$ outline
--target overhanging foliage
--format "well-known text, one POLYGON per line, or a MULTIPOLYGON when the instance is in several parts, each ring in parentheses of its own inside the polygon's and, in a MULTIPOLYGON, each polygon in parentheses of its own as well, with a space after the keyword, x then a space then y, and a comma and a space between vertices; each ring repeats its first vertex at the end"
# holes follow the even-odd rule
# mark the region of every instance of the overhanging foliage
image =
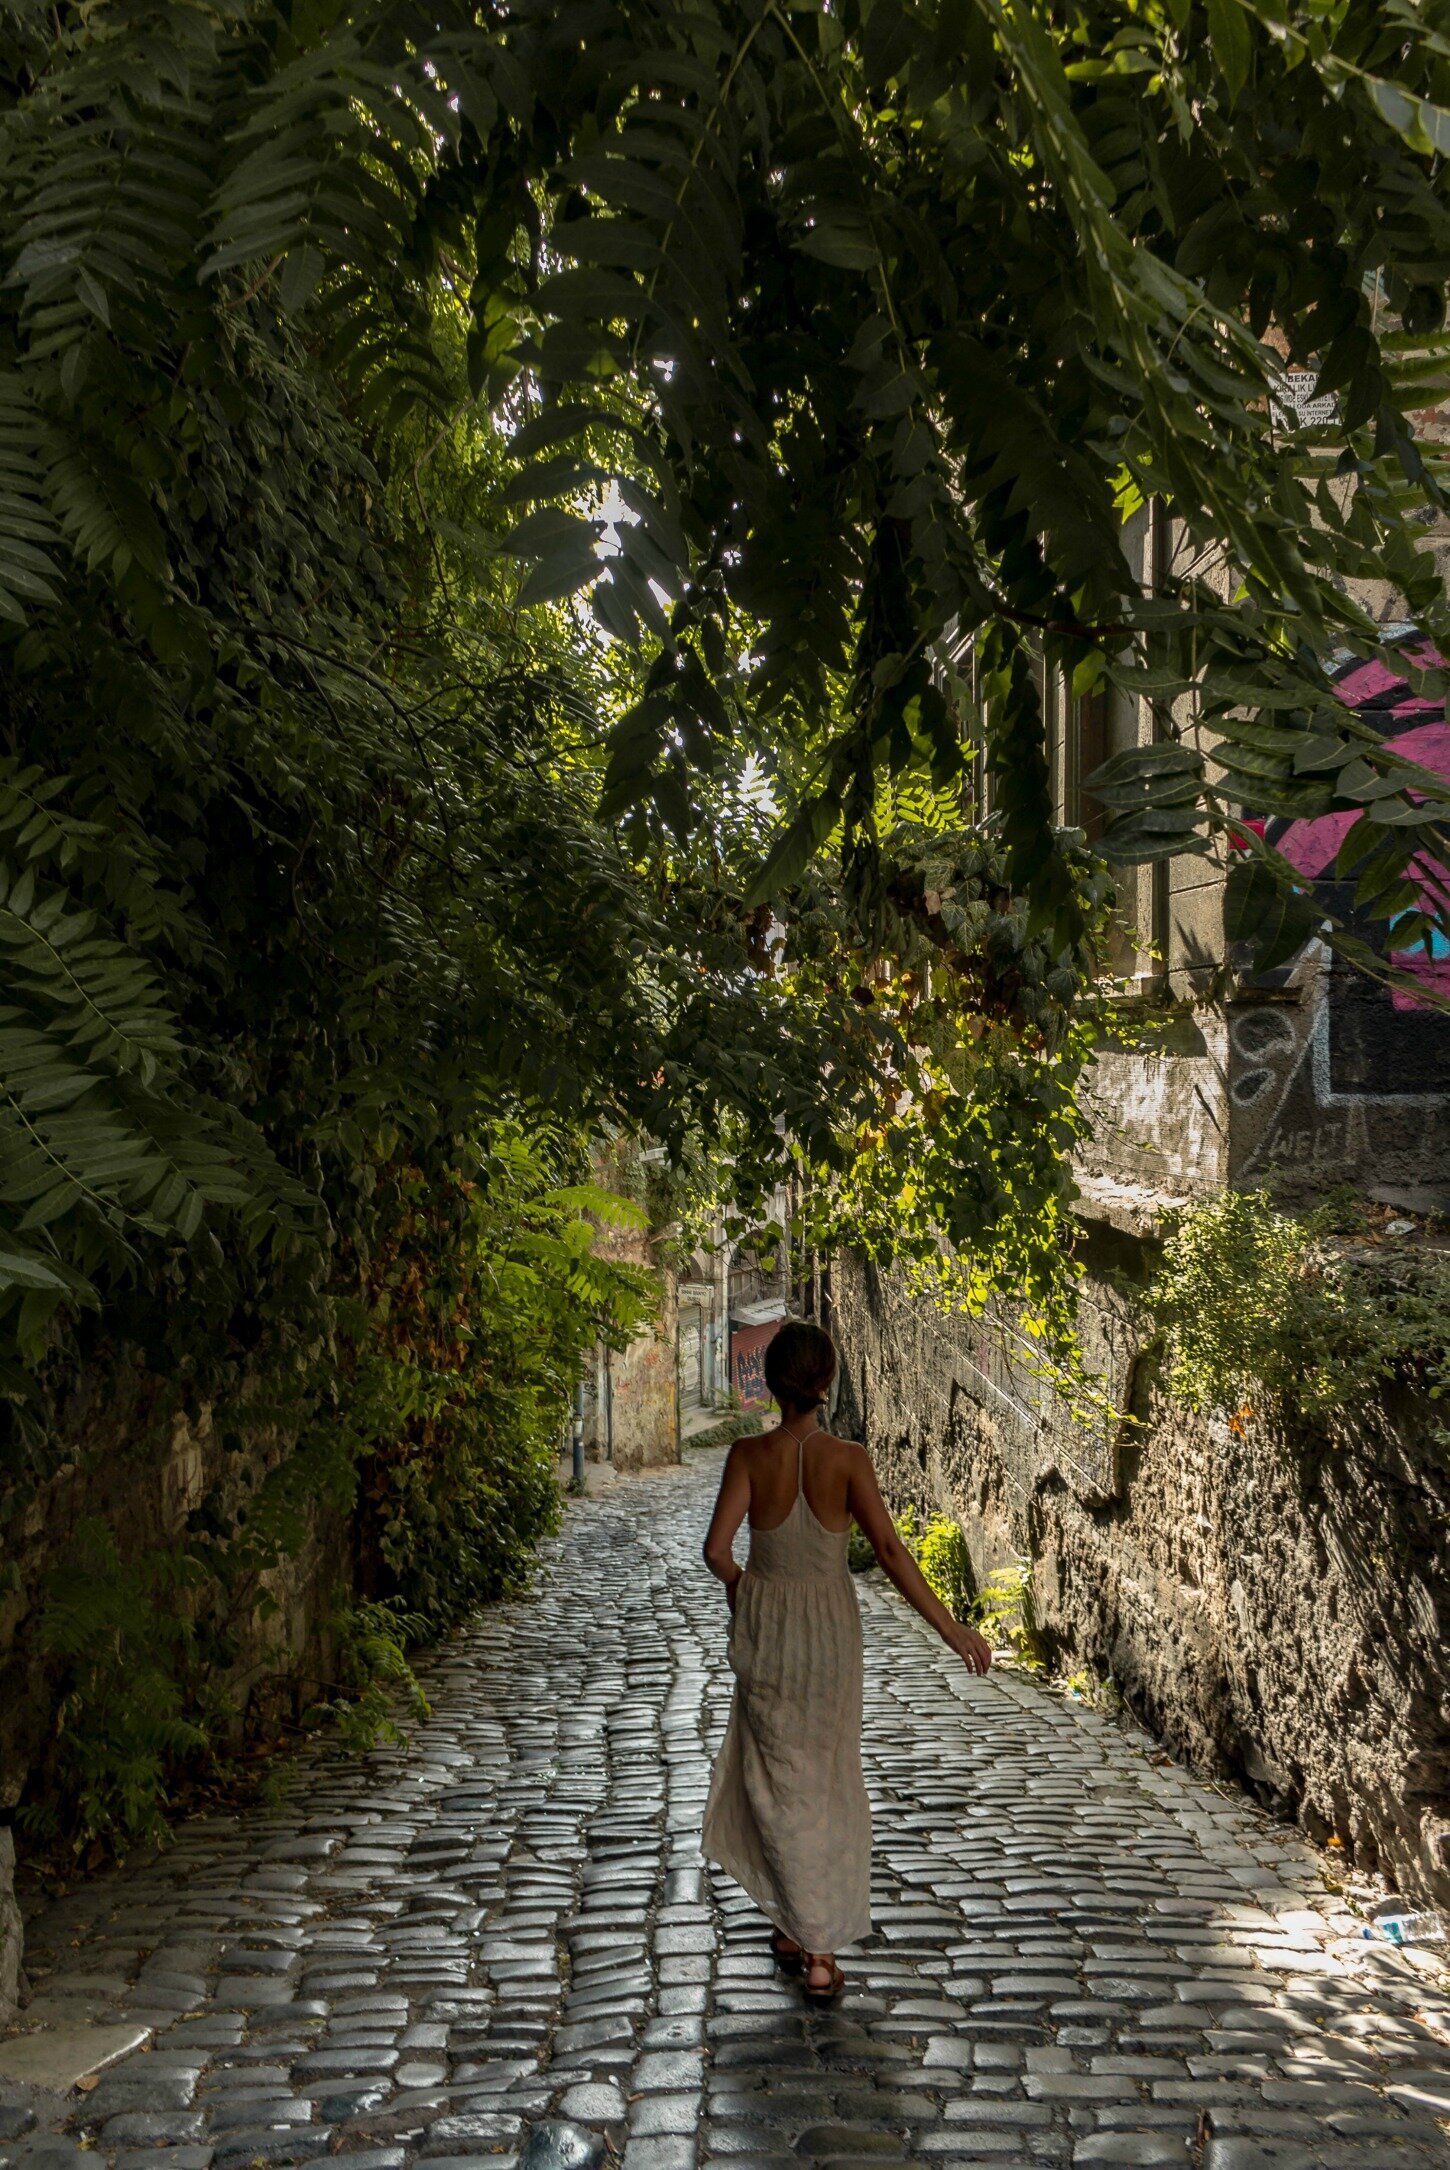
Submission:
MULTIPOLYGON (((1017 1287, 1050 1277, 1073 1117, 1063 1020, 1089 976, 1102 885, 1053 826, 1035 660, 1153 701, 1161 734, 1099 780, 1119 859, 1221 842, 1244 799, 1358 815, 1345 849, 1365 904, 1414 940, 1444 859, 1444 786, 1408 769, 1337 705, 1318 657, 1377 639, 1354 583, 1389 576, 1442 648, 1450 627, 1416 521, 1442 497, 1409 416, 1440 387, 1450 222, 1438 146, 1450 127, 1445 8, 1379 0, 1301 9, 1255 0, 1049 7, 1013 0, 675 6, 635 0, 287 8, 231 0, 125 0, 98 12, 10 2, 1 18, 0 589, 12 761, 2 780, 6 1281, 16 1347, 35 1359, 65 1298, 107 1297, 106 1328, 153 1336, 156 1275, 175 1277, 165 1337, 251 1305, 289 1321, 339 1238, 371 1240, 389 1171, 504 1106, 562 1107, 648 1125, 673 1143, 724 1128, 757 1191, 780 1156, 778 1124, 923 1251, 943 1221, 1017 1287), (944 914, 902 903, 939 836, 987 909, 970 957, 944 914), (1191 554, 1144 587, 1120 548, 1125 508, 1165 502, 1191 554), (1341 405, 1329 433, 1288 426, 1279 392, 1284 363, 1308 365, 1341 405), (785 819, 767 850, 728 808, 750 760, 763 759, 785 819), (776 901, 792 923, 791 973, 766 980, 750 907, 776 901), (1046 1007, 976 1009, 1004 941, 1046 1007), (961 784, 975 734, 992 775, 992 836, 962 829, 961 784), (583 593, 615 647, 609 675, 558 606, 583 593), (948 652, 979 641, 981 713, 964 712, 948 652), (945 1082, 972 1102, 924 1136, 920 1111, 945 1082), (589 713, 608 674, 613 707, 602 774, 589 713), (901 1000, 853 992, 888 950, 901 1000), (914 1124, 929 1180, 903 1209, 914 1124)), ((1239 900, 1248 932, 1291 878, 1266 850, 1239 900)))

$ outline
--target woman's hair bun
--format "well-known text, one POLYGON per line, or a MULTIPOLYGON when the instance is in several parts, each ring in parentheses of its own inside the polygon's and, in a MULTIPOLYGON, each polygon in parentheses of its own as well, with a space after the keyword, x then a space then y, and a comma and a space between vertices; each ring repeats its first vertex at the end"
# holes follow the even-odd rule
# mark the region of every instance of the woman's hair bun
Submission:
POLYGON ((827 1332, 811 1321, 791 1320, 783 1324, 766 1348, 763 1367, 766 1382, 778 1406, 799 1409, 813 1408, 827 1396, 837 1371, 836 1350, 827 1332))

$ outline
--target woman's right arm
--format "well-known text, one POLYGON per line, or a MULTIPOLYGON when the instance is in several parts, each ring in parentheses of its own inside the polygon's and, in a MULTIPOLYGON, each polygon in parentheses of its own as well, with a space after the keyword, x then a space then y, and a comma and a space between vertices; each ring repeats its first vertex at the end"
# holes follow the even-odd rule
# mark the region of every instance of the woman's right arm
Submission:
POLYGON ((848 1504, 851 1514, 871 1544, 879 1565, 905 1598, 975 1673, 986 1674, 991 1662, 991 1648, 975 1630, 956 1620, 931 1590, 891 1520, 881 1496, 871 1461, 863 1446, 853 1445, 848 1486, 848 1504))
POLYGON ((750 1484, 744 1440, 737 1440, 729 1450, 713 1515, 703 1546, 703 1557, 708 1569, 725 1584, 727 1600, 733 1614, 736 1589, 743 1571, 734 1557, 733 1547, 734 1539, 749 1510, 750 1484))

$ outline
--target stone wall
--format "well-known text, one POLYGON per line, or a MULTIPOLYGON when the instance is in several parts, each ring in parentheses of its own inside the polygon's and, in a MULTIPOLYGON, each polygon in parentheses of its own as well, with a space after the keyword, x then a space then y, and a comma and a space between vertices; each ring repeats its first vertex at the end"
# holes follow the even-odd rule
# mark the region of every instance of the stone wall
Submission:
POLYGON ((660 1307, 645 1330, 634 1338, 625 1351, 611 1355, 609 1388, 612 1401, 612 1460, 622 1473, 677 1463, 681 1460, 676 1315, 673 1278, 665 1278, 660 1307))
MULTIPOLYGON (((119 1559, 129 1565, 174 1545, 197 1510, 229 1514, 292 1444, 261 1430, 242 1452, 217 1440, 206 1405, 188 1415, 168 1410, 159 1381, 121 1372, 82 1382, 67 1417, 72 1456, 24 1497, 16 1487, 6 1494, 0 1547, 5 1573, 0 1588, 0 1826, 7 1826, 23 1801, 45 1791, 46 1764, 55 1750, 63 1669, 46 1643, 46 1608, 49 1588, 80 1571, 86 1524, 99 1523, 113 1534, 119 1559)), ((217 1685, 231 1705, 233 1735, 271 1727, 318 1699, 319 1687, 336 1679, 334 1619, 353 1576, 347 1517, 318 1503, 302 1548, 260 1579, 270 1604, 261 1618, 242 1602, 235 1624, 233 1662, 217 1685)), ((14 1996, 19 1962, 19 1924, 8 1909, 14 1843, 9 1828, 0 1828, 0 2025, 14 1996)), ((186 1594, 177 1589, 168 1602, 185 1607, 186 1594)))
POLYGON ((624 1474, 681 1462, 680 1395, 678 1368, 678 1277, 657 1231, 604 1225, 595 1239, 598 1256, 650 1268, 657 1276, 660 1300, 649 1318, 624 1351, 599 1350, 592 1378, 585 1383, 585 1450, 591 1460, 610 1462, 624 1474))
POLYGON ((1102 1225, 1089 1233, 1084 1324, 1088 1352, 1141 1426, 1095 1430, 1076 1425, 1030 1372, 1005 1320, 992 1325, 946 1317, 909 1298, 898 1281, 849 1256, 831 1264, 830 1319, 844 1358, 838 1427, 867 1441, 891 1506, 949 1513, 962 1524, 979 1580, 1012 1558, 1029 1557, 1037 1620, 1055 1665, 1111 1677, 1130 1706, 1197 1769, 1229 1777, 1415 1896, 1450 1908, 1450 1457, 1431 1408, 1405 1402, 1370 1413, 1353 1432, 1292 1440, 1259 1421, 1236 1430, 1165 1405, 1140 1354, 1130 1309, 1109 1274, 1142 1272, 1141 1244, 1102 1225))

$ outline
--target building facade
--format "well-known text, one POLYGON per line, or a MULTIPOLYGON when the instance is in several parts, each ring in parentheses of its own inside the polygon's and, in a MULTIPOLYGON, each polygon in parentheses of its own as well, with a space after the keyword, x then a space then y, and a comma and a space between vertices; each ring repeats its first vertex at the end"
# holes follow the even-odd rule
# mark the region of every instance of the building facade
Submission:
MULTIPOLYGON (((1111 958, 1127 1037, 1140 1047, 1103 1046, 1090 1088, 1095 1134, 1081 1157, 1082 1213, 1151 1235, 1165 1207, 1248 1184, 1266 1183, 1291 1204, 1344 1184, 1375 1201, 1423 1214, 1450 1210, 1450 1016, 1365 977, 1315 940, 1287 965, 1262 975, 1244 969, 1225 932, 1229 848, 1211 856, 1188 855, 1160 865, 1116 868, 1119 904, 1111 958)), ((1041 687, 1057 819, 1096 841, 1104 825, 1088 779, 1109 756, 1164 734, 1153 704, 1112 691, 1076 700, 1061 680, 1047 673, 1041 687)), ((1450 728, 1441 702, 1420 696, 1392 665, 1326 658, 1342 698, 1376 721, 1405 758, 1450 778, 1450 728)), ((1246 807, 1244 821, 1266 835, 1350 929, 1383 942, 1383 930, 1356 923, 1351 884, 1335 880, 1334 861, 1349 819, 1262 820, 1246 807)), ((1124 527, 1124 548, 1134 574, 1149 589, 1189 570, 1186 544, 1157 506, 1148 505, 1124 527)), ((1440 997, 1450 993, 1450 953, 1416 951, 1393 961, 1440 997)), ((1401 602, 1388 584, 1357 595, 1393 642, 1411 631, 1395 622, 1401 602)), ((1174 725, 1192 739, 1191 702, 1176 703, 1174 725)), ((1450 575, 1450 539, 1427 539, 1450 575)), ((979 801, 990 811, 990 781, 979 776, 979 801)))

